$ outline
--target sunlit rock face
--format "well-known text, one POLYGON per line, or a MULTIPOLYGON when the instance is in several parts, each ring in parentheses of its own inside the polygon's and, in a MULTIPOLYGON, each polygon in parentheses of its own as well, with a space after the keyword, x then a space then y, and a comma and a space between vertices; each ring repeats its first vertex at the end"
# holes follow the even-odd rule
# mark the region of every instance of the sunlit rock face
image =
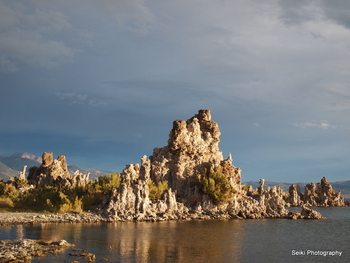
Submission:
POLYGON ((169 135, 168 145, 161 148, 155 148, 151 157, 151 177, 155 182, 166 180, 169 182, 169 186, 177 193, 177 198, 183 202, 190 202, 194 199, 198 198, 198 189, 201 177, 205 169, 215 171, 220 167, 221 171, 229 177, 232 187, 240 190, 241 178, 241 170, 232 165, 232 158, 230 154, 227 160, 223 160, 222 152, 219 150, 220 134, 221 134, 217 123, 211 120, 211 115, 209 110, 200 110, 196 115, 186 121, 182 120, 177 120, 173 122, 173 127, 169 135))
MULTIPOLYGON (((127 164, 125 168, 120 175, 120 186, 112 191, 111 195, 105 197, 103 201, 95 210, 102 215, 117 220, 148 220, 226 218, 248 218, 252 219, 267 218, 315 218, 319 216, 308 210, 304 209, 304 214, 298 213, 292 213, 285 209, 285 205, 292 206, 309 205, 340 206, 344 205, 344 200, 339 193, 335 193, 330 185, 324 177, 316 190, 315 184, 306 185, 305 195, 300 193, 300 187, 293 185, 289 188, 289 193, 284 193, 279 186, 264 189, 264 179, 261 179, 259 188, 255 190, 250 186, 241 186, 241 169, 232 164, 233 159, 230 153, 225 160, 219 147, 221 133, 217 123, 211 120, 211 114, 209 110, 199 110, 198 114, 187 120, 175 120, 166 146, 154 149, 150 157, 145 156, 141 157, 141 164, 127 164)), ((45 185, 51 185, 59 188, 74 186, 85 186, 88 182, 89 174, 85 175, 75 171, 73 177, 69 174, 65 156, 61 155, 54 161, 53 154, 49 152, 42 155, 42 165, 38 168, 31 168, 28 177, 29 183, 39 187, 45 185)))
POLYGON ((127 220, 148 220, 158 218, 172 219, 205 218, 249 218, 253 219, 264 218, 279 218, 288 216, 288 211, 284 208, 285 202, 280 188, 275 188, 264 190, 261 184, 260 194, 254 197, 248 195, 241 185, 241 169, 232 165, 232 155, 228 155, 227 159, 223 159, 222 153, 219 149, 220 131, 217 123, 211 120, 210 110, 199 110, 198 114, 187 120, 177 120, 173 122, 173 126, 170 132, 167 145, 161 148, 155 148, 149 159, 145 155, 141 159, 141 164, 128 164, 121 174, 123 184, 110 195, 99 208, 99 213, 116 219, 127 220), (216 203, 203 191, 202 178, 207 171, 220 171, 228 180, 232 193, 223 203, 216 203), (149 197, 149 184, 150 180, 156 184, 160 182, 168 182, 168 187, 163 193, 160 199, 151 201, 149 197))
POLYGON ((59 188, 63 187, 76 186, 82 186, 86 185, 89 181, 89 174, 82 174, 76 171, 72 177, 68 171, 65 155, 59 155, 55 161, 53 158, 53 152, 44 152, 42 156, 42 163, 40 167, 36 169, 31 169, 28 175, 28 183, 39 187, 44 185, 55 186, 59 188))
POLYGON ((344 197, 342 197, 340 192, 336 193, 332 187, 332 185, 327 181, 326 177, 321 178, 321 182, 317 184, 317 189, 315 183, 311 183, 306 185, 305 188, 305 192, 301 197, 302 201, 301 204, 308 206, 344 206, 346 205, 344 199, 344 197))

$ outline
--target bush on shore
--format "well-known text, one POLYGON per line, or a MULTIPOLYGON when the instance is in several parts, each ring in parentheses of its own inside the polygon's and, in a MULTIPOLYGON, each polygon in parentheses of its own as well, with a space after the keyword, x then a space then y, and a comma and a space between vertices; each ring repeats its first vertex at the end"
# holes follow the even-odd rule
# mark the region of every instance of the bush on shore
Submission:
MULTIPOLYGON (((118 189, 123 181, 120 174, 112 173, 100 177, 84 186, 66 187, 59 188, 52 186, 42 186, 38 188, 32 188, 23 192, 23 187, 28 187, 28 181, 24 180, 18 181, 14 184, 9 182, 0 181, 0 210, 5 211, 45 211, 51 213, 57 213, 74 212, 78 213, 87 211, 102 203, 104 197, 111 195, 113 189, 118 189)), ((151 201, 159 200, 164 192, 168 187, 168 181, 161 181, 156 183, 150 179, 147 183, 149 190, 149 197, 151 201)))
MULTIPOLYGON (((96 180, 89 182, 85 187, 66 187, 61 189, 51 186, 44 186, 37 189, 31 189, 23 192, 16 188, 13 184, 0 181, 0 209, 7 210, 28 210, 54 212, 80 212, 87 211, 94 206, 101 204, 105 195, 110 195, 113 188, 119 188, 121 181, 120 174, 112 173, 101 176, 96 180)), ((22 180, 20 186, 24 186, 28 185, 27 180, 22 180)))

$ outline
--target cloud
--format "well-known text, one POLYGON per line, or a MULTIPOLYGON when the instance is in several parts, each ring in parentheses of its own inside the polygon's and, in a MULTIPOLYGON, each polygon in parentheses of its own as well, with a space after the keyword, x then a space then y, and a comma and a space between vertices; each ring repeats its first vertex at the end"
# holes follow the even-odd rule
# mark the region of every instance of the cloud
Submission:
POLYGON ((145 0, 120 0, 116 1, 112 0, 101 0, 93 3, 99 10, 114 18, 117 23, 117 25, 129 31, 143 34, 147 33, 152 26, 156 20, 155 16, 152 12, 146 5, 145 0))
POLYGON ((328 93, 333 96, 335 96, 338 98, 342 98, 346 100, 350 100, 350 87, 346 85, 347 86, 340 85, 342 84, 338 85, 335 83, 331 83, 333 84, 329 84, 324 87, 324 90, 328 93))
POLYGON ((350 29, 350 19, 349 15, 350 9, 350 2, 345 0, 337 0, 331 1, 323 0, 321 1, 325 16, 330 19, 347 28, 350 29))
POLYGON ((320 5, 319 1, 315 1, 301 0, 294 2, 286 0, 278 0, 278 4, 280 8, 280 14, 279 16, 282 21, 288 25, 298 25, 308 21, 321 19, 323 15, 323 11, 320 5))
POLYGON ((68 101, 70 105, 76 104, 77 105, 86 105, 94 107, 105 106, 107 105, 107 102, 93 98, 94 99, 89 98, 87 94, 80 94, 76 92, 65 92, 67 93, 61 92, 56 92, 55 95, 56 96, 60 98, 61 100, 68 101))
POLYGON ((15 63, 9 59, 6 55, 2 54, 1 56, 0 54, 0 71, 1 71, 5 73, 13 73, 18 71, 19 70, 15 63))
MULTIPOLYGON (((253 176, 254 165, 258 175, 261 170, 259 163, 261 153, 268 152, 264 157, 274 167, 278 166, 277 160, 285 159, 288 164, 305 149, 303 143, 290 145, 296 138, 306 140, 309 146, 324 144, 338 145, 345 157, 350 147, 343 147, 348 138, 350 102, 350 54, 349 50, 350 36, 346 1, 303 0, 294 2, 287 0, 268 1, 250 0, 223 1, 201 0, 156 1, 152 0, 94 0, 58 1, 37 0, 19 1, 0 1, 0 70, 9 74, 3 74, 1 100, 5 109, 1 114, 2 130, 33 132, 38 131, 58 135, 85 137, 78 143, 104 143, 100 151, 90 151, 98 156, 108 148, 112 153, 114 147, 124 151, 132 144, 143 152, 165 144, 173 120, 189 118, 203 107, 212 110, 213 120, 219 123, 222 133, 222 151, 238 151, 233 154, 254 164, 243 167, 253 176)), ((329 147, 322 147, 317 156, 338 156, 340 151, 329 152, 329 147)), ((139 156, 123 154, 132 161, 139 156)), ((49 147, 38 139, 37 144, 49 147)), ((283 174, 287 169, 280 164, 283 174)))
POLYGON ((47 9, 40 9, 31 4, 30 1, 23 3, 16 1, 0 1, 0 43, 1 67, 4 72, 12 72, 19 69, 19 63, 24 62, 28 65, 32 66, 48 68, 56 67, 63 63, 72 62, 74 56, 78 50, 68 45, 58 36, 73 28, 65 14, 58 11, 47 9))
POLYGON ((314 121, 310 122, 298 123, 293 123, 292 125, 297 127, 304 128, 314 128, 329 129, 333 129, 337 128, 337 126, 329 124, 327 121, 318 122, 314 121))

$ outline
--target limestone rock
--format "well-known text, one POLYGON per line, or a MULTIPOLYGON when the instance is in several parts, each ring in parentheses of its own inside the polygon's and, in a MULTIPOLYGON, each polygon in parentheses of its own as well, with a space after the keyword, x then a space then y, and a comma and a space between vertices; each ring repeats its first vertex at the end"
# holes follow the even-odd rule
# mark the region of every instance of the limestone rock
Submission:
POLYGON ((162 148, 155 148, 151 157, 151 179, 157 182, 167 180, 171 188, 176 191, 178 200, 185 202, 191 202, 198 197, 195 192, 195 186, 200 184, 201 177, 205 169, 210 170, 216 170, 219 166, 228 177, 231 183, 234 188, 240 189, 241 179, 241 173, 240 169, 233 166, 231 153, 227 160, 223 160, 222 152, 219 151, 220 131, 217 123, 211 120, 211 115, 209 110, 200 110, 195 116, 186 121, 182 120, 175 120, 169 136, 168 145, 162 148))
POLYGON ((28 165, 24 165, 22 171, 19 172, 18 180, 25 180, 26 178, 25 177, 27 166, 28 165))
POLYGON ((299 187, 294 184, 292 184, 289 188, 289 196, 287 202, 288 202, 290 206, 299 206, 301 205, 300 194, 300 187, 299 187))
POLYGON ((342 197, 340 192, 336 193, 335 192, 331 185, 324 176, 317 185, 313 182, 309 184, 306 184, 304 193, 300 193, 300 186, 292 185, 289 189, 289 196, 287 199, 287 205, 292 206, 300 206, 304 205, 309 206, 346 206, 346 204, 343 197, 342 197))
POLYGON ((69 173, 66 161, 66 157, 60 154, 56 160, 53 159, 53 152, 44 152, 42 156, 42 164, 39 168, 31 169, 27 178, 29 183, 34 185, 38 187, 40 186, 47 185, 56 186, 60 188, 67 186, 83 186, 88 183, 89 179, 89 174, 85 175, 78 172, 80 171, 75 172, 73 178, 69 173))
POLYGON ((155 148, 149 159, 144 155, 141 159, 141 167, 137 164, 128 164, 121 174, 123 183, 119 188, 114 190, 112 195, 106 198, 98 209, 100 214, 119 220, 145 220, 178 219, 190 218, 194 219, 213 218, 247 218, 247 219, 288 217, 288 212, 285 208, 284 195, 280 187, 264 189, 264 180, 262 179, 257 195, 248 196, 241 186, 241 169, 232 164, 232 154, 228 155, 227 159, 223 159, 222 153, 219 149, 220 131, 217 123, 211 120, 210 110, 200 110, 196 115, 186 121, 182 120, 174 121, 167 145, 161 148, 155 148), (207 171, 218 171, 228 179, 231 189, 231 194, 224 203, 217 204, 203 191, 202 178, 207 171), (159 199, 151 201, 149 197, 149 191, 148 182, 157 183, 168 181, 168 188, 164 191, 159 199))
POLYGON ((305 219, 323 219, 324 217, 318 212, 314 210, 312 210, 310 209, 305 206, 304 206, 301 212, 301 216, 305 219))
POLYGON ((264 186, 265 180, 264 179, 260 179, 260 181, 258 191, 259 194, 262 195, 264 191, 264 186))

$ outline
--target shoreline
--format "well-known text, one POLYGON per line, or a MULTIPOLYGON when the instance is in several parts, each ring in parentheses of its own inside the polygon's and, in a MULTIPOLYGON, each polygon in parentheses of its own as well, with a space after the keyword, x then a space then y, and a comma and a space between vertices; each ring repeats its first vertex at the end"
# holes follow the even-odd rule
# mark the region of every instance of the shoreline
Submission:
POLYGON ((29 224, 52 223, 91 223, 106 222, 110 222, 110 220, 102 217, 96 214, 87 212, 85 213, 74 213, 52 214, 46 214, 38 212, 0 212, 0 226, 23 225, 29 224))
POLYGON ((226 214, 217 214, 209 215, 196 213, 192 214, 188 214, 179 216, 172 216, 165 214, 160 216, 152 217, 137 217, 131 215, 127 217, 122 218, 112 217, 104 217, 98 214, 89 212, 81 213, 46 214, 38 212, 0 212, 0 227, 4 226, 25 225, 31 225, 45 223, 101 223, 124 222, 157 222, 173 220, 181 221, 204 220, 215 220, 244 219, 242 218, 234 218, 226 214))
POLYGON ((0 240, 0 262, 29 262, 35 258, 40 258, 44 257, 49 254, 59 254, 63 253, 63 249, 76 246, 73 244, 71 244, 64 240, 55 241, 51 241, 45 242, 40 240, 26 239, 18 239, 14 240, 0 240))
POLYGON ((244 218, 236 216, 233 216, 227 213, 189 213, 178 215, 165 213, 160 215, 147 216, 143 215, 130 215, 122 218, 118 217, 105 217, 93 212, 75 213, 66 213, 46 214, 38 212, 0 212, 0 227, 4 226, 23 225, 31 225, 45 223, 101 223, 124 222, 155 222, 175 220, 180 221, 205 220, 233 220, 237 219, 240 220, 247 219, 245 220, 268 219, 287 219, 291 220, 298 219, 309 219, 316 220, 325 218, 318 213, 310 209, 306 208, 305 210, 312 214, 302 216, 300 212, 293 212, 289 211, 288 215, 281 217, 272 217, 256 218, 248 217, 244 218), (316 214, 313 213, 319 214, 319 218, 316 214))

